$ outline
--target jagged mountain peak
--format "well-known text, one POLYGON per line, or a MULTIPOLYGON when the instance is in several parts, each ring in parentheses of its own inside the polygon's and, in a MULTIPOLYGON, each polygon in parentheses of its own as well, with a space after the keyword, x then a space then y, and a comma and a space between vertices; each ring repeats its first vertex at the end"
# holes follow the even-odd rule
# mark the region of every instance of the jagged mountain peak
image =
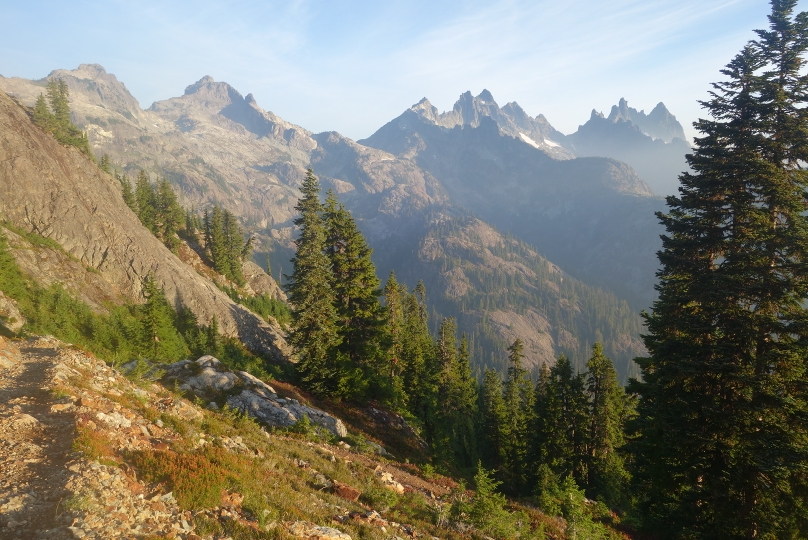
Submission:
POLYGON ((650 113, 646 115, 644 111, 629 107, 627 100, 621 97, 617 105, 612 106, 608 119, 612 123, 623 121, 628 122, 636 126, 645 134, 655 139, 660 139, 667 143, 671 142, 676 138, 686 140, 683 128, 662 102, 658 103, 650 113))
POLYGON ((439 112, 437 108, 433 106, 429 100, 425 96, 416 104, 409 108, 421 117, 427 120, 431 123, 437 123, 439 112))
POLYGON ((489 90, 485 89, 483 89, 481 93, 477 96, 477 99, 487 103, 491 103, 496 104, 496 102, 493 97, 489 90))
POLYGON ((209 86, 216 81, 209 75, 205 75, 200 79, 196 82, 188 86, 184 91, 184 95, 188 95, 196 93, 205 86, 209 86))
MULTIPOLYGON (((631 121, 632 119, 631 109, 629 109, 627 101, 621 97, 618 104, 612 106, 608 119, 612 122, 623 121, 631 121)), ((644 112, 642 110, 639 114, 644 116, 644 112)))
POLYGON ((476 97, 469 91, 463 92, 454 104, 452 110, 441 113, 426 97, 414 105, 399 118, 398 126, 411 126, 403 116, 414 113, 422 120, 428 123, 451 129, 460 126, 476 128, 489 120, 496 126, 502 134, 512 136, 540 150, 557 159, 568 159, 575 156, 563 146, 564 135, 554 129, 543 115, 538 115, 534 118, 529 115, 514 101, 500 108, 489 90, 483 89, 476 97))

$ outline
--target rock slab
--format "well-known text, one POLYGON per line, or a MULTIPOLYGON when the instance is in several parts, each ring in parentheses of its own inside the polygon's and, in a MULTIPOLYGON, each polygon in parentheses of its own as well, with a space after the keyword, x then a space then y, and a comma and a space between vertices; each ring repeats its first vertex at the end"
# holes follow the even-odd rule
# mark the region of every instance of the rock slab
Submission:
POLYGON ((323 427, 336 436, 345 437, 348 433, 342 421, 321 410, 302 404, 296 400, 279 397, 272 387, 247 372, 230 370, 213 356, 206 355, 195 361, 184 360, 164 367, 163 383, 169 386, 177 385, 179 389, 220 406, 225 404, 255 418, 263 424, 274 427, 290 427, 307 415, 312 424, 323 427))

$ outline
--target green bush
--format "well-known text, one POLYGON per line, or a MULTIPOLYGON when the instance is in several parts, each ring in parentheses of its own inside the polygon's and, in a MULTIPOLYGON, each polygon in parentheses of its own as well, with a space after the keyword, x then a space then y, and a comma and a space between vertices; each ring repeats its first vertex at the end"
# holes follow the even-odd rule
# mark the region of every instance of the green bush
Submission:
POLYGON ((398 503, 398 494, 387 488, 374 483, 361 493, 359 500, 376 510, 383 513, 388 511, 398 503))

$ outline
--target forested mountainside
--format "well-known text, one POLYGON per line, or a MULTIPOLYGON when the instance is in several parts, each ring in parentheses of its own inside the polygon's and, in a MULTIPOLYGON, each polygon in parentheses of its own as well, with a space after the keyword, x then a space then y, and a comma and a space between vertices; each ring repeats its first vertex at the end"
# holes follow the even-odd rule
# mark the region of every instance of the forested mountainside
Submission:
MULTIPOLYGON (((410 159, 359 144, 333 132, 314 135, 260 108, 249 95, 245 98, 229 85, 204 78, 187 88, 184 95, 141 109, 122 83, 98 66, 83 65, 75 71, 54 71, 48 79, 62 78, 70 89, 74 120, 86 131, 95 154, 108 154, 112 165, 135 177, 141 168, 153 176, 165 177, 175 187, 184 206, 200 211, 216 203, 234 213, 254 237, 258 263, 264 264, 262 253, 269 252, 273 275, 278 279, 291 268, 294 206, 306 167, 310 164, 326 188, 333 189, 354 215, 370 243, 382 278, 393 269, 404 277, 411 288, 419 279, 438 284, 439 268, 421 265, 415 255, 429 228, 429 216, 434 212, 458 213, 454 205, 469 206, 466 200, 453 201, 449 191, 452 185, 410 159)), ((602 159, 591 160, 594 170, 586 174, 587 182, 607 184, 603 191, 591 191, 567 173, 559 174, 550 158, 544 172, 546 189, 536 198, 550 214, 566 207, 567 214, 545 218, 546 232, 527 219, 523 227, 511 226, 521 223, 503 200, 499 208, 509 212, 505 219, 489 223, 539 247, 537 251, 564 269, 569 275, 585 279, 593 274, 579 269, 623 268, 627 282, 612 290, 635 308, 650 303, 652 263, 629 269, 630 255, 644 244, 634 236, 648 234, 646 225, 655 219, 641 220, 628 238, 619 237, 624 231, 604 226, 611 222, 636 221, 643 210, 631 207, 633 203, 648 204, 647 190, 625 165, 602 159), (624 205, 609 209, 611 188, 619 192, 624 184, 646 195, 626 198, 624 205), (570 256, 562 263, 536 241, 558 236, 564 240, 555 243, 570 256), (592 207, 601 208, 606 218, 592 223, 592 207), (571 189, 578 192, 577 201, 563 202, 571 189), (590 221, 579 227, 585 215, 590 221), (583 204, 579 212, 573 206, 583 204)), ((531 361, 550 361, 562 352, 557 336, 577 336, 576 351, 598 338, 593 324, 555 320, 551 310, 527 321, 526 330, 553 349, 531 361)), ((47 82, 0 77, 0 87, 32 105, 47 82)), ((616 342, 603 342, 623 371, 636 351, 623 345, 627 339, 615 336, 616 342)), ((453 314, 464 321, 462 331, 482 333, 474 318, 462 318, 453 308, 463 302, 443 302, 432 320, 453 314)), ((478 343, 506 342, 511 334, 500 324, 485 331, 493 336, 478 343)), ((505 360, 501 349, 485 349, 480 351, 486 359, 499 354, 499 365, 505 360)), ((445 292, 429 290, 429 301, 441 299, 445 292)), ((618 324, 626 329, 638 326, 636 314, 633 322, 618 324)), ((573 359, 581 366, 586 357, 576 355, 573 359)), ((623 318, 622 314, 611 313, 608 318, 623 318)), ((528 151, 536 150, 526 143, 520 143, 528 151)), ((608 288, 608 280, 594 282, 608 288)), ((569 298, 564 301, 577 306, 577 300, 569 298)), ((528 210, 523 206, 515 209, 524 214, 528 210)))
POLYGON ((420 276, 429 276, 424 283, 435 307, 434 320, 439 313, 456 313, 459 330, 468 334, 472 356, 477 359, 478 374, 488 367, 504 373, 509 365, 504 350, 517 339, 524 341, 524 366, 532 371, 543 364, 552 365, 560 353, 574 360, 581 372, 585 367, 580 360, 588 357, 595 342, 605 343, 606 353, 617 362, 626 362, 617 366, 622 377, 636 376, 637 370, 632 358, 645 353, 638 336, 641 330, 640 321, 628 303, 603 290, 586 285, 540 255, 528 244, 503 234, 474 216, 439 213, 434 215, 423 239, 412 256, 417 261, 397 277, 406 283, 413 282, 420 276))

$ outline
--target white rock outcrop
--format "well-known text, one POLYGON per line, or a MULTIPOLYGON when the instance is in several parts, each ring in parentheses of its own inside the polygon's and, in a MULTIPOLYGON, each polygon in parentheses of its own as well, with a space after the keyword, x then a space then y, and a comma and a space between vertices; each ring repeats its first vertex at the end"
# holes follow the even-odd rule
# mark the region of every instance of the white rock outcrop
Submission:
POLYGON ((166 370, 162 381, 168 385, 177 385, 179 389, 219 405, 227 404, 230 408, 237 409, 255 418, 260 422, 269 426, 280 427, 290 427, 306 415, 313 424, 321 426, 337 436, 342 437, 347 436, 347 431, 342 421, 323 411, 300 403, 299 401, 280 397, 272 387, 247 372, 230 370, 213 356, 206 355, 195 361, 185 360, 160 368, 166 370))

